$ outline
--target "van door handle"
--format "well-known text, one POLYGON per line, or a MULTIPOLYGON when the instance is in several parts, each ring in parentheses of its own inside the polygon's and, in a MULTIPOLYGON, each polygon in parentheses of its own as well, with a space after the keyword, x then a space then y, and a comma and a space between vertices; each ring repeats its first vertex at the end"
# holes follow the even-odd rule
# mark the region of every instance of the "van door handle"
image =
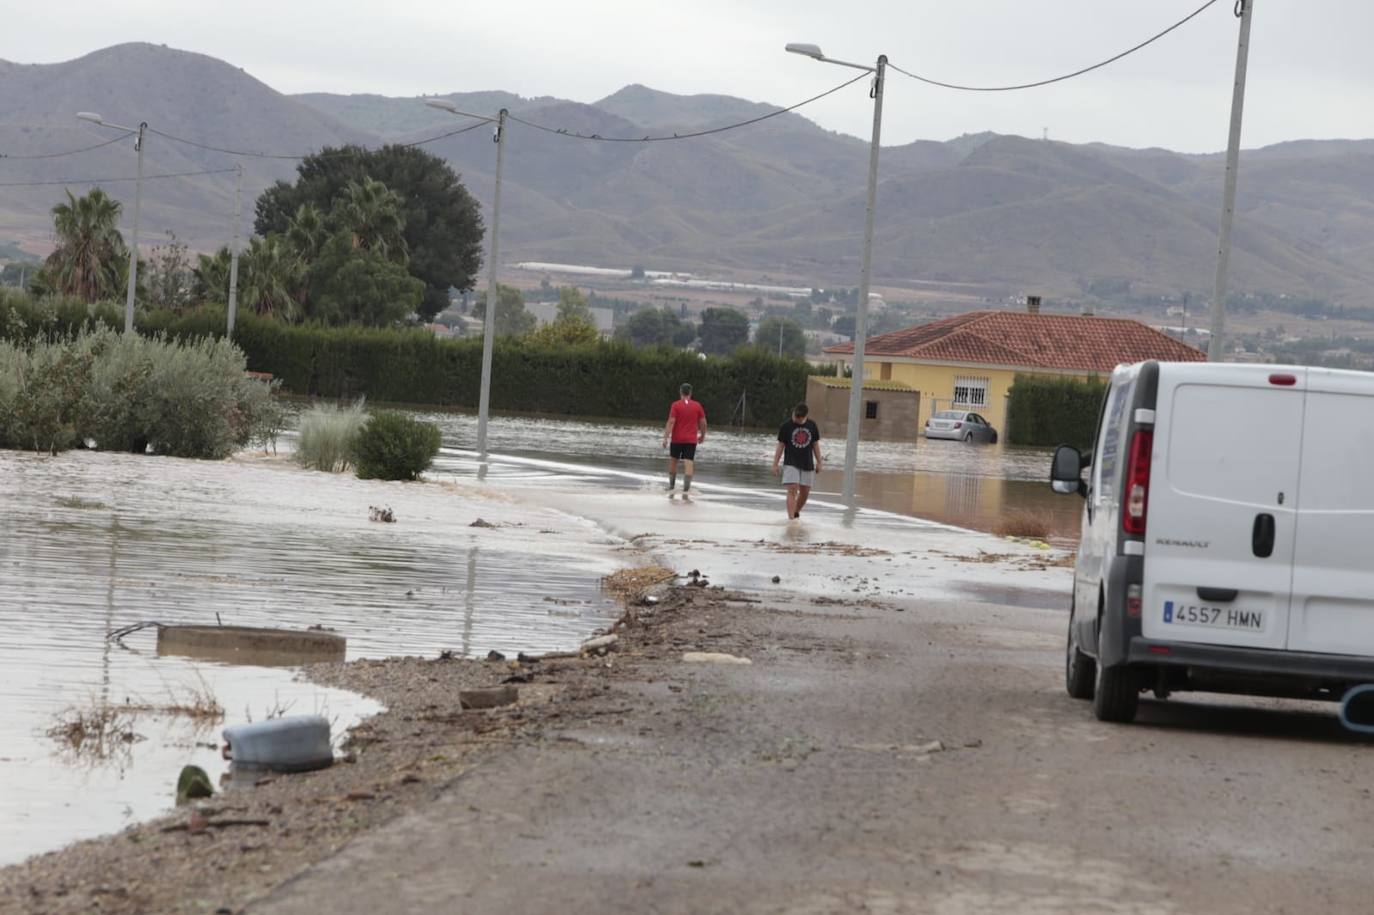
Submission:
POLYGON ((1261 558, 1267 558, 1272 555, 1274 547, 1276 526, 1274 516, 1267 513, 1260 513, 1255 518, 1252 535, 1252 549, 1255 556, 1261 558))
POLYGON ((1223 603, 1235 600, 1239 593, 1238 589, 1231 589, 1199 586, 1196 590, 1198 595, 1201 600, 1211 603, 1223 603))

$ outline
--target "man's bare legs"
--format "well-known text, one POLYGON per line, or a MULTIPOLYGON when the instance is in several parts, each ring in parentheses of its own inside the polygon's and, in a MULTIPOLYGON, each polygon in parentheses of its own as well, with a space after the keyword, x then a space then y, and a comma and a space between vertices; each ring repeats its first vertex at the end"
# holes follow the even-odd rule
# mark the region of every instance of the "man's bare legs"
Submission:
MULTIPOLYGON (((669 484, 668 489, 671 490, 675 489, 677 479, 678 459, 674 457, 669 457, 668 464, 669 484)), ((688 472, 689 476, 691 472, 689 468, 688 472)), ((689 466, 691 462, 687 462, 689 466)))
POLYGON ((799 497, 799 485, 790 483, 786 485, 787 515, 789 519, 796 517, 797 508, 797 504, 799 497))
POLYGON ((684 493, 690 491, 694 472, 694 460, 690 459, 683 459, 684 473, 684 493))
POLYGON ((803 485, 799 485, 797 491, 796 503, 792 513, 793 518, 799 515, 807 501, 812 487, 803 485))

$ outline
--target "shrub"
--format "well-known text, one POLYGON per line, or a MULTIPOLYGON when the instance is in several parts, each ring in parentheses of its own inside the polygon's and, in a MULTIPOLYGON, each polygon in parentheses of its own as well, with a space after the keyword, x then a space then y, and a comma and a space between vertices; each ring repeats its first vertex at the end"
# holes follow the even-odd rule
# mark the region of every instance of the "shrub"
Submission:
POLYGON ((415 480, 419 474, 430 466, 440 447, 441 439, 438 427, 395 412, 380 412, 372 416, 359 433, 355 451, 356 474, 362 479, 415 480))
POLYGON ((188 457, 221 458, 257 439, 267 439, 281 424, 281 412, 271 396, 272 387, 246 376, 242 352, 225 340, 205 339, 185 343, 117 334, 105 327, 71 337, 0 346, 0 445, 54 452, 90 438, 102 450, 144 451, 149 444, 158 453, 188 457))
POLYGON ((1008 441, 1013 444, 1032 445, 1071 444, 1081 448, 1090 448, 1106 386, 1096 379, 1084 380, 1069 378, 1018 375, 1011 390, 1008 408, 1008 441))
POLYGON ((367 420, 362 404, 360 400, 347 407, 332 405, 316 405, 304 413, 300 418, 298 445, 295 458, 301 466, 328 472, 342 472, 351 466, 359 434, 367 420))

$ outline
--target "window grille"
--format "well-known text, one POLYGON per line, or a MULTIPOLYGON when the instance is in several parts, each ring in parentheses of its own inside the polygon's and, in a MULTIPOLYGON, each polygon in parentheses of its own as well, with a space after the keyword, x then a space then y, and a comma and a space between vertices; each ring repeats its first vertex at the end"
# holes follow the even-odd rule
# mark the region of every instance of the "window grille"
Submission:
POLYGON ((956 376, 953 395, 953 402, 955 406, 971 407, 984 407, 988 405, 987 394, 989 380, 985 377, 956 376))

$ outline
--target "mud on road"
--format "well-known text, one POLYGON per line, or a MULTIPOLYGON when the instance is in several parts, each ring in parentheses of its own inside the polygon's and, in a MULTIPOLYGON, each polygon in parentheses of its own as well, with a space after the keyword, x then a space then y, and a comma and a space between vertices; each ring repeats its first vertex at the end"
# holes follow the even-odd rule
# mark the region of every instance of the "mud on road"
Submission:
POLYGON ((651 612, 625 621, 615 650, 605 656, 524 664, 405 659, 313 668, 313 679, 375 695, 390 709, 355 731, 347 748, 353 762, 219 796, 207 806, 208 828, 188 832, 184 814, 0 871, 0 910, 29 912, 722 912, 1292 912, 1365 910, 1373 884, 1363 850, 1374 836, 1366 767, 1372 747, 1339 731, 1331 708, 1215 698, 1146 702, 1135 726, 1101 725, 1061 688, 1062 611, 911 599, 843 603, 680 587, 651 612), (480 712, 458 709, 457 690, 509 680, 521 690, 519 704, 480 712), (725 654, 751 663, 685 662, 688 652, 725 654), (267 825, 214 826, 228 819, 268 821, 267 825))

